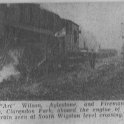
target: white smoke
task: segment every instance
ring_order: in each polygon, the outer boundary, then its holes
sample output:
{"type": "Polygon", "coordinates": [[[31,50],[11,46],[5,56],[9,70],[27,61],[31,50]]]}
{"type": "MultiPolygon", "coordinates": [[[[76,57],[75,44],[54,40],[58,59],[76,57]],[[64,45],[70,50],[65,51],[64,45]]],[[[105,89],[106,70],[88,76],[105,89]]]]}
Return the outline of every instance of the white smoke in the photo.
{"type": "Polygon", "coordinates": [[[84,46],[84,41],[86,46],[89,50],[92,50],[97,51],[98,47],[98,43],[96,37],[94,36],[95,35],[88,31],[82,31],[82,32],[79,37],[80,45],[81,48],[85,47],[84,46]]]}
{"type": "Polygon", "coordinates": [[[16,67],[19,63],[19,60],[18,60],[21,55],[22,51],[20,48],[20,50],[18,49],[14,49],[16,50],[9,50],[9,53],[8,51],[6,61],[9,61],[9,63],[6,63],[2,68],[0,71],[0,82],[3,82],[3,80],[7,80],[11,77],[16,78],[14,79],[18,79],[20,75],[20,73],[16,68],[16,67]],[[7,60],[8,59],[10,60],[7,60]]]}
{"type": "Polygon", "coordinates": [[[12,76],[17,79],[18,78],[19,78],[20,73],[16,70],[14,65],[12,64],[13,63],[9,64],[5,66],[3,66],[2,70],[0,72],[0,82],[3,82],[3,80],[7,80],[8,79],[12,76]]]}

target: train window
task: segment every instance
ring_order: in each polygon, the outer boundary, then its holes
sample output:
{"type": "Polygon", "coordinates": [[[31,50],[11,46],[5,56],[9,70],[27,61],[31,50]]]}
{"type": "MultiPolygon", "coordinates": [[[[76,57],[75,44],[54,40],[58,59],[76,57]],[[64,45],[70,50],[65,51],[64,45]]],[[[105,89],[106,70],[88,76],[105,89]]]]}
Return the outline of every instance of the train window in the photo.
{"type": "Polygon", "coordinates": [[[77,33],[74,29],[74,43],[78,43],[77,42],[78,37],[77,39],[77,33]]]}
{"type": "Polygon", "coordinates": [[[32,21],[33,15],[33,9],[34,8],[30,7],[30,16],[29,14],[30,18],[30,23],[32,23],[33,19],[32,21]]]}
{"type": "Polygon", "coordinates": [[[7,7],[10,7],[10,4],[8,2],[7,7]]]}
{"type": "Polygon", "coordinates": [[[0,4],[0,11],[7,9],[6,8],[6,4],[0,4]]]}
{"type": "Polygon", "coordinates": [[[28,23],[30,20],[30,11],[28,7],[25,9],[25,15],[26,13],[25,17],[26,15],[26,22],[28,23]]]}
{"type": "Polygon", "coordinates": [[[68,34],[69,30],[69,25],[70,24],[66,23],[66,31],[68,34]]]}

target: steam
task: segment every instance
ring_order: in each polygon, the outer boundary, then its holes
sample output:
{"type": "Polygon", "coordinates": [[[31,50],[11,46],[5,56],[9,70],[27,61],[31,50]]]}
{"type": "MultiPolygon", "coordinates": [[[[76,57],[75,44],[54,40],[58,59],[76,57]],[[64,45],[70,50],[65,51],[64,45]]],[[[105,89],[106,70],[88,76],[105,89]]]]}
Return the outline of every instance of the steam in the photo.
{"type": "Polygon", "coordinates": [[[79,37],[79,41],[81,49],[82,48],[84,48],[84,41],[86,46],[89,50],[94,49],[92,50],[97,51],[98,47],[98,43],[96,38],[92,32],[86,31],[82,31],[82,32],[79,37]]]}
{"type": "Polygon", "coordinates": [[[11,76],[12,77],[16,79],[18,79],[20,75],[20,73],[16,68],[16,67],[19,63],[19,57],[21,57],[22,50],[20,49],[15,49],[13,50],[9,50],[7,54],[6,52],[6,63],[5,63],[0,71],[0,83],[4,81],[5,80],[9,80],[11,76]]]}
{"type": "Polygon", "coordinates": [[[13,64],[11,64],[13,63],[9,64],[5,66],[3,66],[2,70],[0,72],[0,82],[3,82],[3,80],[7,80],[8,79],[12,76],[17,79],[18,78],[20,74],[15,68],[13,64]]]}

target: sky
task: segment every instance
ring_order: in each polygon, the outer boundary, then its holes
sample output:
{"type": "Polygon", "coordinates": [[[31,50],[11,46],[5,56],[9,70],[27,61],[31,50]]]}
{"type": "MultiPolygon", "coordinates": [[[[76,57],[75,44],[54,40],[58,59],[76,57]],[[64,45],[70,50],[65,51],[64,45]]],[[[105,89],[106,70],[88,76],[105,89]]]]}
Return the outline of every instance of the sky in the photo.
{"type": "Polygon", "coordinates": [[[80,3],[42,3],[41,6],[54,12],[58,14],[59,14],[60,17],[73,20],[75,22],[80,25],[83,34],[83,31],[87,31],[91,32],[96,38],[99,45],[100,44],[102,48],[112,48],[121,49],[122,45],[124,41],[121,36],[122,36],[122,28],[121,23],[124,22],[124,2],[84,2],[80,3]]]}

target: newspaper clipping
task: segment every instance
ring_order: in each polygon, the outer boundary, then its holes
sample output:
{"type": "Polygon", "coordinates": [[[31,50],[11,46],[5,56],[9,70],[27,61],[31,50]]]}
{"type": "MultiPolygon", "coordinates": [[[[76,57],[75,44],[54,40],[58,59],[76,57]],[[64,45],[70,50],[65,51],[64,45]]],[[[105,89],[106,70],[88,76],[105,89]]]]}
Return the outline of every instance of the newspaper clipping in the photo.
{"type": "Polygon", "coordinates": [[[59,123],[64,124],[112,124],[124,124],[124,1],[116,2],[98,2],[75,1],[69,2],[39,2],[17,3],[0,3],[0,124],[28,124],[26,123],[35,124],[48,123],[57,124],[59,123]]]}

